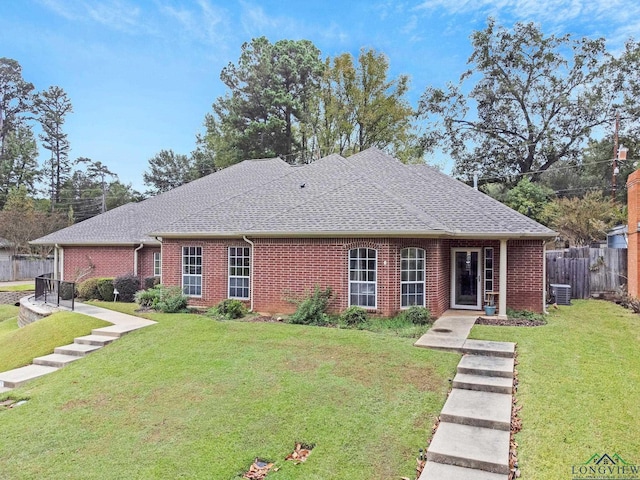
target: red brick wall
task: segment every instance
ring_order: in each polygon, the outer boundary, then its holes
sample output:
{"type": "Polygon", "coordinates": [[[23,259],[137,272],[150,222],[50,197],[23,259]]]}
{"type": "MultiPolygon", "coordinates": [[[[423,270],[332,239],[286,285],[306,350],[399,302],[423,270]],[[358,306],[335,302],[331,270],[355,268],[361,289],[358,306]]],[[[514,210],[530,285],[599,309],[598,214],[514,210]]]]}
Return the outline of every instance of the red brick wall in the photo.
{"type": "Polygon", "coordinates": [[[543,311],[543,294],[545,286],[545,280],[543,276],[543,240],[510,240],[507,245],[507,263],[508,267],[507,282],[507,307],[519,310],[528,310],[540,313],[543,311]]]}
{"type": "MultiPolygon", "coordinates": [[[[95,277],[115,277],[134,272],[134,251],[136,247],[130,246],[105,246],[103,247],[64,247],[64,280],[75,281],[81,276],[80,281],[95,277]]],[[[147,276],[153,276],[153,251],[160,251],[160,247],[143,247],[138,253],[138,274],[142,281],[147,276]]]]}
{"type": "Polygon", "coordinates": [[[640,220],[640,169],[630,174],[627,181],[628,199],[628,291],[628,295],[638,298],[640,289],[639,285],[640,281],[638,276],[640,271],[640,257],[639,253],[640,247],[640,236],[638,233],[638,223],[640,220]]]}
{"type": "MultiPolygon", "coordinates": [[[[273,313],[290,313],[296,308],[288,299],[302,297],[317,285],[322,288],[331,287],[334,294],[331,304],[331,311],[338,312],[348,308],[348,255],[351,248],[365,247],[377,249],[378,255],[378,285],[376,314],[392,315],[400,309],[400,250],[406,247],[424,248],[426,252],[426,278],[427,306],[435,316],[439,316],[450,307],[450,248],[479,247],[490,246],[494,248],[494,290],[499,289],[499,241],[423,239],[254,239],[252,291],[255,311],[273,313]]],[[[190,304],[209,306],[227,298],[228,246],[246,246],[239,240],[164,240],[162,252],[163,284],[181,286],[182,246],[199,246],[203,248],[203,290],[201,298],[191,298],[190,304]]],[[[541,311],[542,301],[542,241],[516,241],[509,244],[508,262],[510,269],[507,302],[510,307],[541,311]]]]}
{"type": "Polygon", "coordinates": [[[102,247],[64,247],[64,265],[63,270],[64,280],[69,281],[80,281],[95,277],[113,277],[133,272],[134,250],[133,246],[106,246],[102,247]]]}

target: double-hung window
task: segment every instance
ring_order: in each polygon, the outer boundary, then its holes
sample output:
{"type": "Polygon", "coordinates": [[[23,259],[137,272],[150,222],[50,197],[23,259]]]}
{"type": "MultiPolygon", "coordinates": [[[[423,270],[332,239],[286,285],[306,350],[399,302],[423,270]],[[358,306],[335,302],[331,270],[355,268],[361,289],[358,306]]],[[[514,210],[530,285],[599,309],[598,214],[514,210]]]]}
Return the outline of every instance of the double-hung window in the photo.
{"type": "Polygon", "coordinates": [[[246,299],[250,298],[250,247],[229,247],[229,253],[228,266],[229,270],[228,279],[228,298],[246,299]]]}
{"type": "Polygon", "coordinates": [[[420,248],[406,248],[401,251],[401,307],[406,308],[412,306],[425,306],[425,250],[420,248]]]}
{"type": "Polygon", "coordinates": [[[368,248],[357,248],[349,250],[349,304],[366,308],[376,308],[377,278],[377,250],[368,248]]]}
{"type": "Polygon", "coordinates": [[[182,290],[185,295],[198,297],[202,295],[202,247],[184,246],[182,249],[182,290]]]}
{"type": "Polygon", "coordinates": [[[154,276],[159,277],[161,276],[161,252],[154,252],[153,255],[153,268],[154,276]]]}

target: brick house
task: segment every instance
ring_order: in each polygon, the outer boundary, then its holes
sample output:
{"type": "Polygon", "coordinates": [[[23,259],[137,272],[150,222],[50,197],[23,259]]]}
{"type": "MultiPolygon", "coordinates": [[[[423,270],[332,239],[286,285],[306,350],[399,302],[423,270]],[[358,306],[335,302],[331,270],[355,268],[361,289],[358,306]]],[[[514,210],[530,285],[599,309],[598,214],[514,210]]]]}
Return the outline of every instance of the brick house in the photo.
{"type": "Polygon", "coordinates": [[[240,298],[258,312],[287,313],[294,308],[288,299],[299,297],[319,286],[333,288],[332,310],[339,312],[354,304],[383,315],[391,315],[411,305],[427,306],[435,316],[450,308],[480,310],[487,299],[494,299],[500,315],[505,315],[507,307],[543,312],[545,299],[544,244],[555,232],[427,165],[405,165],[374,147],[345,159],[334,154],[304,166],[292,166],[279,159],[248,160],[139,203],[125,205],[32,242],[55,246],[56,276],[69,282],[94,276],[114,276],[131,272],[141,277],[160,276],[163,284],[181,286],[193,305],[211,306],[226,298],[240,298]]]}

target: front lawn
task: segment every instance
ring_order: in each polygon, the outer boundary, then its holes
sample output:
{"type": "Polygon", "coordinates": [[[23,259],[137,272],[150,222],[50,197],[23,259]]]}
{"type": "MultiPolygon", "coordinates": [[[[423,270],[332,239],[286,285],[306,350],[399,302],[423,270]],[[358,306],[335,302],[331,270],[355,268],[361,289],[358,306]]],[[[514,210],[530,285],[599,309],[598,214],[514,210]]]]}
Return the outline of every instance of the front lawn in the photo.
{"type": "Polygon", "coordinates": [[[19,328],[17,323],[17,319],[19,308],[15,306],[11,305],[6,305],[2,304],[0,307],[0,342],[2,341],[2,337],[8,333],[19,328]]]}
{"type": "Polygon", "coordinates": [[[414,475],[418,450],[426,445],[433,424],[442,407],[460,355],[412,347],[413,340],[363,331],[300,326],[277,323],[221,322],[196,314],[148,315],[160,323],[129,334],[104,349],[11,393],[16,398],[30,398],[25,405],[0,412],[3,443],[0,470],[7,478],[144,478],[235,479],[258,457],[275,462],[279,470],[270,472],[267,479],[388,479],[414,475]],[[300,465],[283,461],[298,441],[316,445],[308,460],[300,465]]]}
{"type": "Polygon", "coordinates": [[[572,465],[584,464],[594,454],[617,454],[629,463],[640,464],[640,316],[609,302],[591,300],[587,301],[572,301],[573,305],[550,310],[548,325],[536,327],[508,327],[474,326],[471,338],[517,342],[519,382],[518,401],[523,407],[520,413],[524,427],[516,439],[519,444],[519,458],[523,478],[547,479],[570,478],[572,465]]]}
{"type": "MultiPolygon", "coordinates": [[[[59,312],[28,325],[23,328],[18,328],[16,318],[10,318],[0,323],[0,372],[2,372],[30,364],[33,358],[53,353],[56,347],[72,343],[74,338],[89,334],[93,328],[98,328],[112,324],[92,317],[70,312],[59,312]]],[[[18,307],[10,307],[14,309],[17,317],[18,307]]],[[[0,309],[0,316],[4,310],[4,309],[0,309]]]]}

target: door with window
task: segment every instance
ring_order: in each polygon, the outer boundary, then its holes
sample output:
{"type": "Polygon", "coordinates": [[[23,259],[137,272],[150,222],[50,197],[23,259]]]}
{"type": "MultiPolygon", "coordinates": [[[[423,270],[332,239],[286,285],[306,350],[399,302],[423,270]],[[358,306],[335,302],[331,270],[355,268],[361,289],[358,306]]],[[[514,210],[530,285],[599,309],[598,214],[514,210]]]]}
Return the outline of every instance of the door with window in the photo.
{"type": "Polygon", "coordinates": [[[456,248],[452,249],[451,286],[451,308],[456,309],[468,309],[473,310],[481,308],[481,280],[480,269],[481,249],[477,248],[456,248]]]}

